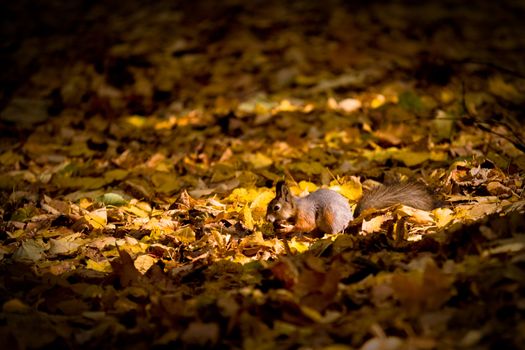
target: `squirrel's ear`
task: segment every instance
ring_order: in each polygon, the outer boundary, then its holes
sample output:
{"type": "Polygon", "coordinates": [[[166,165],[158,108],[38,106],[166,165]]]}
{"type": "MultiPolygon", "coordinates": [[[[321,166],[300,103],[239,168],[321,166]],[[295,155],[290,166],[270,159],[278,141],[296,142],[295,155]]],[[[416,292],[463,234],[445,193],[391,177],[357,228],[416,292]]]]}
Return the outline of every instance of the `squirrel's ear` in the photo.
{"type": "Polygon", "coordinates": [[[276,184],[276,195],[278,196],[282,194],[283,187],[286,187],[286,185],[285,181],[281,180],[279,180],[276,184]]]}
{"type": "Polygon", "coordinates": [[[289,187],[287,186],[285,181],[281,180],[277,182],[276,187],[276,196],[279,197],[286,198],[292,195],[291,194],[289,187]]]}

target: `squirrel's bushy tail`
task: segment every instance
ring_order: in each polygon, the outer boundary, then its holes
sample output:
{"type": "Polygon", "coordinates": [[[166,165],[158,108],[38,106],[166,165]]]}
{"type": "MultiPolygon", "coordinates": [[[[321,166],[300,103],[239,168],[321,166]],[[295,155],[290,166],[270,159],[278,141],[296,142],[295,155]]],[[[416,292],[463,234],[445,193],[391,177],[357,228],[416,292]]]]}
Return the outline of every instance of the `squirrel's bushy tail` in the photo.
{"type": "Polygon", "coordinates": [[[436,201],[423,185],[413,182],[406,183],[400,183],[389,185],[381,185],[366,191],[356,207],[353,217],[357,217],[362,211],[370,208],[381,209],[398,204],[406,205],[417,209],[428,210],[434,209],[436,205],[436,201]]]}

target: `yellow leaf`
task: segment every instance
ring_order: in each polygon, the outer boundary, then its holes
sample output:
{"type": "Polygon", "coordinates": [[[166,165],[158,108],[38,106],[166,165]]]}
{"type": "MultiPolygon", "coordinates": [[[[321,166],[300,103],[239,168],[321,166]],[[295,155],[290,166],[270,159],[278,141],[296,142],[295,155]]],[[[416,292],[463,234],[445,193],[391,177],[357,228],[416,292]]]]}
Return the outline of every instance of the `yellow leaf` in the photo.
{"type": "Polygon", "coordinates": [[[129,173],[129,171],[121,169],[113,169],[115,170],[110,170],[104,173],[104,177],[107,181],[111,182],[117,180],[121,180],[125,178],[129,173]]]}
{"type": "Polygon", "coordinates": [[[95,229],[100,229],[105,227],[107,223],[107,212],[105,207],[98,209],[84,215],[84,217],[88,224],[95,229]]]}
{"type": "Polygon", "coordinates": [[[235,203],[247,203],[253,201],[259,194],[256,189],[237,188],[232,191],[232,192],[228,197],[227,199],[235,203]]]}
{"type": "Polygon", "coordinates": [[[299,85],[311,85],[315,84],[319,82],[319,78],[316,76],[307,76],[299,74],[295,78],[295,83],[299,85]]]}
{"type": "Polygon", "coordinates": [[[25,230],[21,229],[19,229],[11,232],[7,232],[7,234],[10,238],[15,239],[19,238],[20,237],[24,234],[25,234],[25,230]]]}
{"type": "Polygon", "coordinates": [[[174,174],[165,172],[156,172],[150,177],[153,183],[157,192],[169,194],[178,190],[181,188],[182,184],[179,177],[174,174]]]}
{"type": "Polygon", "coordinates": [[[269,203],[274,197],[274,193],[269,190],[263,190],[253,201],[250,205],[250,208],[255,221],[263,219],[266,212],[266,208],[269,203]]]}
{"type": "Polygon", "coordinates": [[[246,264],[252,261],[254,259],[249,257],[248,257],[243,254],[239,253],[236,253],[232,260],[233,262],[242,264],[246,264]]]}
{"type": "Polygon", "coordinates": [[[138,217],[145,218],[149,217],[149,213],[146,211],[137,207],[134,205],[128,205],[121,208],[125,211],[135,215],[138,217]]]}
{"type": "Polygon", "coordinates": [[[448,208],[438,208],[434,210],[433,211],[433,212],[437,226],[439,227],[443,227],[450,223],[454,218],[454,214],[452,210],[448,208]]]}
{"type": "Polygon", "coordinates": [[[190,243],[195,241],[196,239],[195,232],[188,226],[177,230],[172,234],[181,242],[184,243],[190,243]]]}
{"type": "Polygon", "coordinates": [[[295,238],[297,237],[292,237],[292,238],[288,243],[292,251],[295,251],[299,253],[302,253],[308,250],[310,246],[309,244],[303,241],[299,241],[295,238]]]}
{"type": "Polygon", "coordinates": [[[321,314],[316,310],[307,306],[302,305],[300,308],[303,314],[304,315],[312,320],[312,321],[317,322],[321,322],[323,318],[321,314]]]}
{"type": "Polygon", "coordinates": [[[280,101],[279,105],[276,107],[277,111],[286,112],[292,112],[297,110],[300,108],[290,103],[290,101],[286,99],[285,99],[281,101],[280,101]]]}
{"type": "Polygon", "coordinates": [[[338,104],[336,100],[332,97],[329,97],[327,101],[327,108],[333,110],[339,109],[338,108],[338,104]]]}
{"type": "Polygon", "coordinates": [[[380,232],[381,230],[381,226],[387,221],[392,219],[393,218],[389,215],[382,215],[374,217],[371,220],[367,221],[368,220],[363,220],[362,227],[362,231],[365,233],[369,233],[380,232]]]}
{"type": "Polygon", "coordinates": [[[148,202],[142,201],[137,201],[135,204],[135,206],[149,213],[151,213],[152,209],[150,204],[148,202]]]}
{"type": "Polygon", "coordinates": [[[430,153],[428,152],[419,152],[407,150],[400,150],[400,151],[393,154],[392,157],[393,159],[401,161],[408,167],[420,164],[430,159],[430,153]]]}
{"type": "Polygon", "coordinates": [[[515,86],[509,83],[504,81],[500,75],[495,76],[489,79],[489,90],[495,95],[511,101],[519,101],[523,98],[515,86]]]}
{"type": "Polygon", "coordinates": [[[11,299],[5,302],[2,307],[2,311],[6,313],[18,313],[16,314],[26,313],[30,311],[31,309],[28,305],[24,303],[20,300],[15,298],[16,299],[11,299]]]}
{"type": "Polygon", "coordinates": [[[305,104],[302,110],[303,113],[308,113],[312,112],[315,108],[315,105],[311,103],[306,103],[308,104],[305,104]]]}
{"type": "Polygon", "coordinates": [[[351,180],[341,185],[338,184],[335,180],[331,182],[330,189],[340,193],[345,197],[353,201],[357,201],[362,195],[362,187],[360,183],[357,178],[351,178],[351,180]]]}
{"type": "Polygon", "coordinates": [[[254,223],[250,207],[247,205],[245,205],[243,211],[243,216],[244,220],[243,220],[246,227],[251,230],[254,228],[254,223]]]}
{"type": "Polygon", "coordinates": [[[108,260],[104,260],[99,262],[95,261],[96,260],[89,259],[86,264],[86,268],[97,271],[102,272],[111,272],[112,270],[110,263],[108,260]]]}
{"type": "Polygon", "coordinates": [[[298,330],[298,328],[296,325],[286,322],[278,320],[274,322],[273,326],[273,330],[278,334],[284,334],[288,336],[292,336],[293,334],[297,334],[298,330]]]}
{"type": "Polygon", "coordinates": [[[310,193],[316,191],[318,188],[318,186],[311,182],[302,180],[304,181],[302,181],[299,182],[299,187],[303,192],[306,191],[310,193]]]}
{"type": "Polygon", "coordinates": [[[256,169],[264,168],[270,166],[273,162],[273,160],[260,152],[256,152],[255,154],[253,153],[248,153],[243,156],[243,160],[248,163],[249,163],[256,169]]]}
{"type": "Polygon", "coordinates": [[[311,175],[318,175],[322,173],[325,168],[324,165],[319,162],[299,162],[292,164],[290,167],[291,170],[295,170],[303,172],[304,174],[311,175]]]}
{"type": "Polygon", "coordinates": [[[132,116],[130,116],[126,118],[125,119],[127,123],[138,128],[142,128],[146,123],[147,119],[144,117],[136,115],[132,116]]]}
{"type": "Polygon", "coordinates": [[[258,115],[263,115],[268,114],[272,111],[270,110],[275,107],[275,103],[261,102],[257,102],[254,107],[254,113],[258,115]]]}
{"type": "Polygon", "coordinates": [[[370,102],[370,106],[372,109],[376,109],[382,106],[386,101],[386,99],[384,95],[379,94],[374,97],[374,99],[370,102]]]}
{"type": "Polygon", "coordinates": [[[99,188],[105,185],[109,181],[104,178],[100,177],[68,177],[60,175],[54,175],[52,181],[53,184],[60,188],[66,188],[89,189],[94,189],[99,188]]]}
{"type": "Polygon", "coordinates": [[[423,210],[417,209],[403,205],[396,209],[395,213],[399,217],[403,217],[407,216],[410,217],[410,221],[420,224],[429,224],[434,222],[430,212],[423,210]]]}
{"type": "Polygon", "coordinates": [[[136,258],[134,262],[135,267],[141,274],[145,274],[149,269],[152,266],[159,260],[149,255],[145,254],[146,255],[141,255],[136,258]]]}
{"type": "Polygon", "coordinates": [[[446,161],[448,158],[448,153],[443,151],[431,151],[430,154],[430,159],[433,161],[439,162],[440,161],[446,161]]]}
{"type": "Polygon", "coordinates": [[[438,140],[449,139],[452,135],[453,129],[455,124],[455,120],[454,120],[452,115],[445,112],[439,109],[436,116],[432,122],[432,127],[436,136],[437,136],[438,140]]]}
{"type": "Polygon", "coordinates": [[[49,242],[50,244],[50,248],[48,254],[54,255],[65,254],[70,254],[76,251],[80,246],[84,242],[80,239],[81,233],[74,233],[72,234],[55,239],[51,238],[49,242]]]}
{"type": "Polygon", "coordinates": [[[10,150],[7,151],[0,155],[0,164],[2,164],[5,166],[10,166],[22,160],[23,158],[21,154],[17,154],[10,150]]]}
{"type": "Polygon", "coordinates": [[[239,247],[245,248],[246,247],[273,247],[274,243],[272,243],[269,239],[268,241],[264,240],[264,239],[261,232],[257,231],[254,232],[254,233],[248,236],[244,237],[239,245],[239,247]]]}
{"type": "Polygon", "coordinates": [[[441,89],[440,95],[439,97],[442,103],[447,104],[453,101],[455,98],[454,92],[447,88],[442,88],[444,89],[441,89]]]}
{"type": "Polygon", "coordinates": [[[501,210],[500,203],[477,203],[479,204],[471,205],[473,204],[460,205],[456,207],[456,215],[458,219],[465,219],[469,221],[475,221],[483,218],[488,215],[493,214],[501,210]]]}
{"type": "Polygon", "coordinates": [[[235,177],[236,173],[236,169],[232,164],[224,163],[218,163],[214,165],[213,166],[211,170],[212,174],[211,182],[219,182],[231,179],[231,178],[235,177]]]}
{"type": "Polygon", "coordinates": [[[464,103],[466,108],[470,114],[477,114],[477,108],[485,104],[490,103],[494,100],[494,97],[489,94],[485,92],[466,92],[464,98],[464,103]]]}
{"type": "Polygon", "coordinates": [[[94,203],[88,198],[84,198],[86,197],[79,199],[79,207],[83,209],[86,209],[92,205],[94,203]]]}

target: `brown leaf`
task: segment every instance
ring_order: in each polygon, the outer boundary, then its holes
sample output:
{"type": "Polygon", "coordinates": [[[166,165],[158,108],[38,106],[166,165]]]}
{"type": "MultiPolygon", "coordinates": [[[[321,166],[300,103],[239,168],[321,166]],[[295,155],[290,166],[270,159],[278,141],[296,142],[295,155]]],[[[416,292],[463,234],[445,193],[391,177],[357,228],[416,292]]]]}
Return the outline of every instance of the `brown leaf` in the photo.
{"type": "Polygon", "coordinates": [[[408,310],[412,312],[431,311],[439,308],[455,294],[455,289],[453,288],[454,276],[442,272],[431,259],[426,264],[423,271],[419,270],[408,273],[394,273],[391,285],[394,291],[394,295],[404,306],[408,310]]]}
{"type": "Polygon", "coordinates": [[[120,285],[123,287],[128,287],[139,283],[141,274],[136,268],[132,259],[128,252],[124,251],[126,250],[119,249],[119,259],[111,260],[111,266],[115,274],[119,277],[120,285]]]}
{"type": "Polygon", "coordinates": [[[213,346],[218,342],[220,329],[218,325],[214,323],[192,322],[186,330],[182,334],[181,338],[185,343],[198,346],[213,346]]]}

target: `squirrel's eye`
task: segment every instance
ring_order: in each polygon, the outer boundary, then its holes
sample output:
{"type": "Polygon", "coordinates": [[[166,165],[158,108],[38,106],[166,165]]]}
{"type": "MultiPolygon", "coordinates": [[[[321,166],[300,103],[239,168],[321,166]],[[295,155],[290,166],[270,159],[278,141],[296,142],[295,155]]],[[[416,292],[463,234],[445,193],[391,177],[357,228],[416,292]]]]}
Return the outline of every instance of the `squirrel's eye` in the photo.
{"type": "Polygon", "coordinates": [[[276,204],[273,208],[274,211],[279,211],[281,209],[281,205],[280,204],[276,204]]]}

